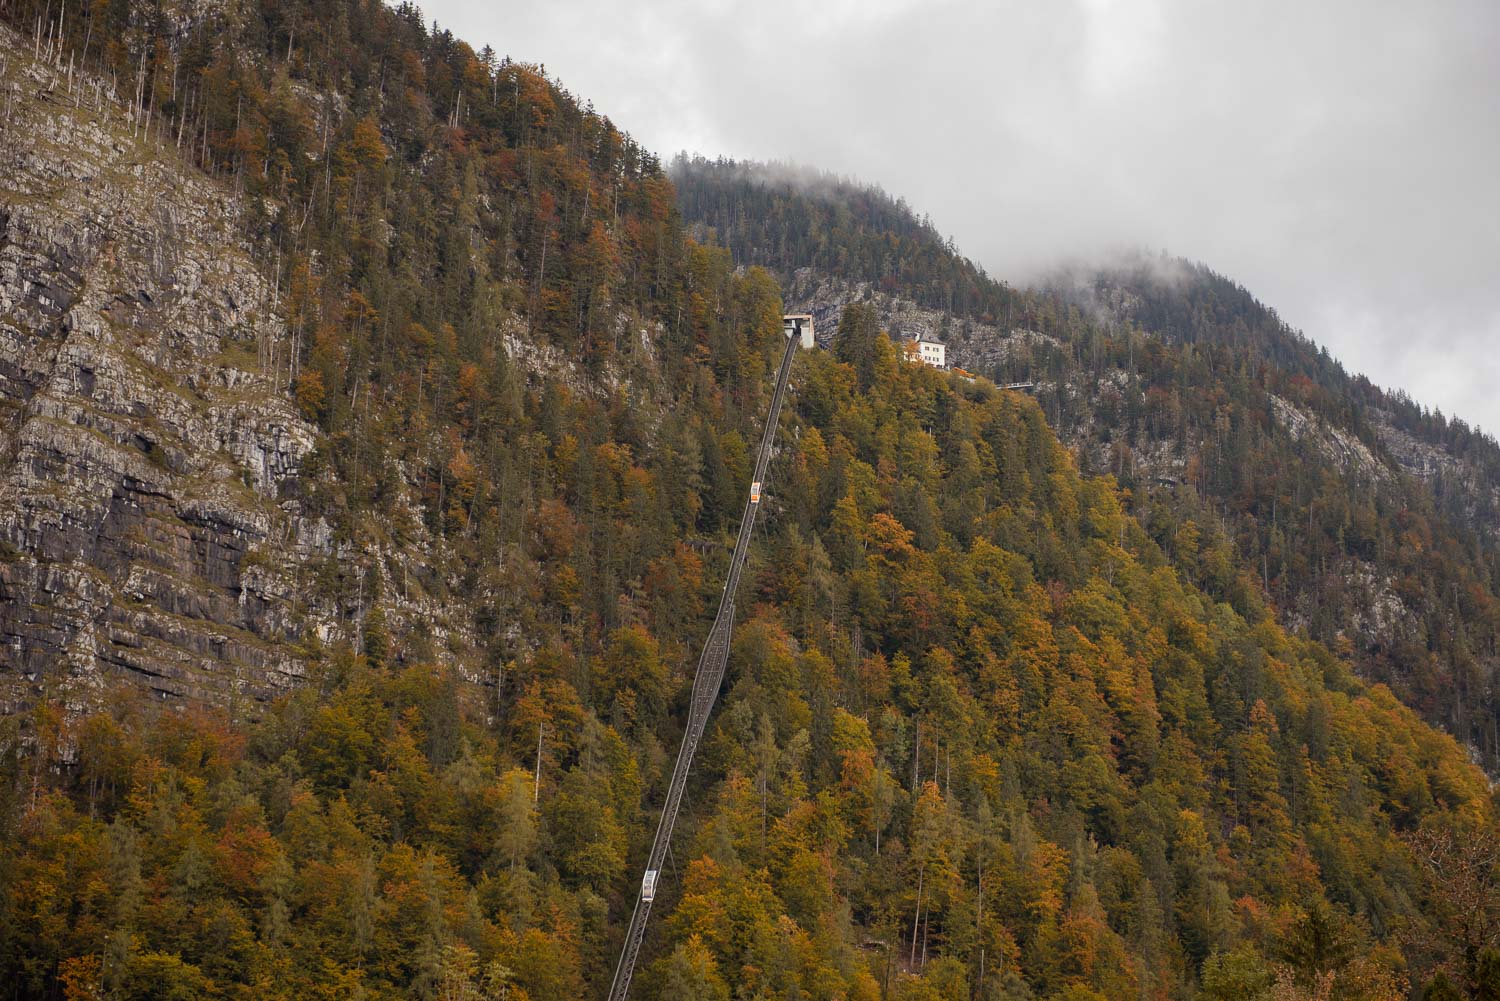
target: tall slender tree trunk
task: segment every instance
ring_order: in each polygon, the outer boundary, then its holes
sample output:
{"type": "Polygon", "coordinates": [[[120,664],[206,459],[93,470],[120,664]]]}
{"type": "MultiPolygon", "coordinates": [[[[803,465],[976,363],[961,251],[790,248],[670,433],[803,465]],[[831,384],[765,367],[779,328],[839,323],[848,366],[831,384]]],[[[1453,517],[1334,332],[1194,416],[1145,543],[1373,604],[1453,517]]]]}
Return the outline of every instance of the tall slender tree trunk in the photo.
{"type": "Polygon", "coordinates": [[[916,960],[917,939],[920,921],[924,887],[925,861],[919,868],[919,881],[918,894],[914,916],[912,939],[909,966],[915,966],[916,960]]]}
{"type": "Polygon", "coordinates": [[[914,754],[912,786],[913,793],[915,793],[919,786],[920,778],[919,761],[920,763],[920,720],[917,720],[915,725],[914,742],[914,754]]]}
{"type": "Polygon", "coordinates": [[[539,786],[543,744],[544,723],[539,723],[538,730],[538,737],[534,783],[534,805],[539,799],[539,786]]]}

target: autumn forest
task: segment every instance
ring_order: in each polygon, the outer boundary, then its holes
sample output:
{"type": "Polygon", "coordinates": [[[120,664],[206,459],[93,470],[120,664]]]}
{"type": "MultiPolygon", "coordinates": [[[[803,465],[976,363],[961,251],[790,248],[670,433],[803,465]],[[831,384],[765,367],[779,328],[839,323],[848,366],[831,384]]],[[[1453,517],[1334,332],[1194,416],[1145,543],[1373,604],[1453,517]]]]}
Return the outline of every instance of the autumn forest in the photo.
{"type": "MultiPolygon", "coordinates": [[[[1150,298],[1123,335],[1055,293],[1010,289],[942,248],[903,208],[846,214],[842,259],[795,234],[827,231],[752,192],[777,240],[735,241],[689,219],[708,182],[669,177],[660,159],[539,68],[474,49],[409,7],[362,0],[247,0],[188,15],[170,5],[101,0],[63,13],[41,0],[7,0],[0,19],[25,38],[51,37],[152,117],[162,150],[245,206],[243,228],[279,297],[283,336],[257,349],[317,444],[278,500],[332,527],[289,633],[303,680],[271,700],[162,705],[121,677],[86,692],[61,682],[0,723],[0,972],[12,998],[408,998],[567,1001],[605,995],[683,728],[693,670],[717,605],[781,351],[789,261],[893,276],[886,286],[972,323],[1025,323],[1068,347],[970,375],[909,362],[873,307],[856,302],[794,366],[740,599],[728,672],[687,793],[632,992],[635,998],[842,1001],[1500,998],[1500,809],[1488,778],[1484,669],[1500,629],[1482,513],[1373,495],[1299,459],[1232,387],[1263,377],[1320,413],[1372,395],[1218,278],[1150,298]],[[1348,603],[1319,576],[1347,551],[1374,551],[1403,530],[1432,541],[1418,556],[1380,549],[1410,582],[1432,643],[1378,651],[1340,636],[1348,603]],[[990,380],[1053,378],[1126,353],[1143,374],[1101,451],[1102,421],[1062,388],[1027,396],[990,380]],[[1214,438],[1182,484],[1157,492],[1130,449],[1170,413],[1181,436],[1214,438]],[[1236,348],[1205,333],[1210,314],[1245,332],[1236,348]],[[1455,674],[1475,681],[1462,712],[1447,696],[1455,674]],[[412,594],[463,624],[438,631],[412,594]],[[1240,361],[1250,349],[1286,355],[1263,371],[1240,361]],[[1326,592],[1314,612],[1294,621],[1285,611],[1326,592]]],[[[1430,440],[1463,438],[1469,430],[1408,407],[1430,440]]],[[[1463,446],[1491,462],[1489,440],[1463,446]]]]}

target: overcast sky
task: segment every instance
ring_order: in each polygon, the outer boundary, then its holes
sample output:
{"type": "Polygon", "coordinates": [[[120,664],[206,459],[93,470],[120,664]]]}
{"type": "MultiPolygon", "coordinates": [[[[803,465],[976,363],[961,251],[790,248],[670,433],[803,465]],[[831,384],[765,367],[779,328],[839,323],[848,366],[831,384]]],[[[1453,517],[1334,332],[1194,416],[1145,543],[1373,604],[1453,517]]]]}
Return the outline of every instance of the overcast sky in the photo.
{"type": "Polygon", "coordinates": [[[470,42],[537,64],[666,159],[675,151],[793,161],[854,176],[905,198],[995,276],[1017,283],[1060,258],[1125,245],[1164,249],[1202,262],[1239,282],[1354,369],[1494,432],[1500,422],[1500,0],[1205,2],[1201,0],[1052,0],[946,3],[927,0],[501,0],[428,0],[426,14],[470,42]]]}

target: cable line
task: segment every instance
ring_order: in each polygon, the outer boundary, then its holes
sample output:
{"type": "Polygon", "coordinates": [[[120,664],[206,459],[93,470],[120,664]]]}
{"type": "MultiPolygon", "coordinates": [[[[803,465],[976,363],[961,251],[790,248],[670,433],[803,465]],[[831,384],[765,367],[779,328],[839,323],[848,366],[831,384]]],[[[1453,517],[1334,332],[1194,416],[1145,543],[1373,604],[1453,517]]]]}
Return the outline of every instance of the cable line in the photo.
{"type": "Polygon", "coordinates": [[[735,593],[747,554],[773,448],[779,413],[801,332],[800,324],[787,326],[788,337],[739,530],[716,618],[700,657],[695,676],[688,723],[678,755],[634,909],[608,996],[609,1001],[625,1001],[627,996],[655,894],[662,863],[668,851],[684,791],[696,751],[719,690],[727,662],[735,612],[735,593]]]}

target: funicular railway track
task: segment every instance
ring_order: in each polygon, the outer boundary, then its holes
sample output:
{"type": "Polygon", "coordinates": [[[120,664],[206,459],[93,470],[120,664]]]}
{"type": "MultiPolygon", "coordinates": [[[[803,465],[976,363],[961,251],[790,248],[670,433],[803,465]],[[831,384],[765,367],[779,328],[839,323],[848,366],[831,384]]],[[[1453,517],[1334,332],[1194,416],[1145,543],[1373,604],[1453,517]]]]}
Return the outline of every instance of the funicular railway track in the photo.
{"type": "Polygon", "coordinates": [[[778,373],[748,495],[716,617],[700,657],[695,676],[688,721],[645,870],[608,997],[609,1001],[626,1001],[654,898],[657,879],[668,851],[692,763],[719,691],[727,663],[735,611],[735,595],[753,531],[774,442],[780,409],[802,332],[801,323],[788,318],[787,343],[778,373]]]}

